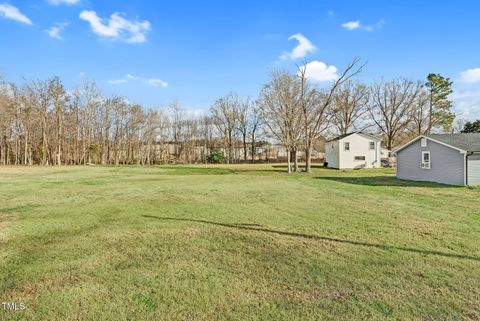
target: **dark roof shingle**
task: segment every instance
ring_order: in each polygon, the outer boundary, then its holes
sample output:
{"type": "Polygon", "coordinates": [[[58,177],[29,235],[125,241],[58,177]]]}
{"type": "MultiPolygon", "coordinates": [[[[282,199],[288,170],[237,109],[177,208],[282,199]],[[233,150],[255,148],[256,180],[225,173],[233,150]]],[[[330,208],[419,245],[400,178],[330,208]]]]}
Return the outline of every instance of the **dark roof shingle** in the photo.
{"type": "Polygon", "coordinates": [[[431,134],[426,136],[435,140],[442,142],[451,146],[464,150],[468,152],[480,152],[480,133],[467,133],[463,134],[431,134]]]}

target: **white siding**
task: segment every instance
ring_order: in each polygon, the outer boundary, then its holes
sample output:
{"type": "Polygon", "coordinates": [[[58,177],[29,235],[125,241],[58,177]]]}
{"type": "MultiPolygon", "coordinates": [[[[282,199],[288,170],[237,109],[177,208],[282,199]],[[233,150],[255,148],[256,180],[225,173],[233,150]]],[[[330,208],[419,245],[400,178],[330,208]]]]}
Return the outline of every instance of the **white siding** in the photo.
{"type": "Polygon", "coordinates": [[[467,184],[470,186],[480,185],[480,155],[473,155],[468,157],[467,172],[468,172],[467,177],[467,184]]]}
{"type": "Polygon", "coordinates": [[[339,169],[348,169],[364,167],[367,168],[377,168],[381,167],[380,158],[380,141],[375,140],[361,134],[354,133],[338,141],[339,145],[339,169]],[[350,142],[350,150],[345,152],[344,148],[344,142],[350,142]],[[356,155],[365,157],[365,160],[355,160],[356,155]],[[371,150],[370,147],[370,142],[375,142],[375,148],[371,150]]]}
{"type": "Polygon", "coordinates": [[[335,168],[339,168],[339,156],[338,145],[338,141],[332,141],[334,142],[330,142],[325,145],[325,160],[328,164],[328,167],[335,168]]]}

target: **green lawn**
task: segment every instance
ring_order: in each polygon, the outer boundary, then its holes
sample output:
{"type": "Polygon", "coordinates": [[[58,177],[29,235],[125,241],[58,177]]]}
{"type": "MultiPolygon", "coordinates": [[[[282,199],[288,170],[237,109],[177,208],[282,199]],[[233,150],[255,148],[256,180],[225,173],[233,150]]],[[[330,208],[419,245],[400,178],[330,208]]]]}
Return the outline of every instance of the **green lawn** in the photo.
{"type": "Polygon", "coordinates": [[[314,174],[287,175],[281,165],[235,166],[79,167],[0,167],[0,301],[23,303],[27,308],[21,312],[5,311],[0,304],[0,320],[243,320],[480,320],[480,188],[473,189],[395,180],[393,170],[338,171],[316,168],[314,174]]]}

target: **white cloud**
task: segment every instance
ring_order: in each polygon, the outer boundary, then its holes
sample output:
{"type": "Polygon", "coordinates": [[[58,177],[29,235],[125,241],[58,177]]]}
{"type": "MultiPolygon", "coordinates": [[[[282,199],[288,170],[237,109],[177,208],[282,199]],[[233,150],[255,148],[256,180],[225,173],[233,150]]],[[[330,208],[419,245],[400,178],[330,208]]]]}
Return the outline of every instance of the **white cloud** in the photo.
{"type": "Polygon", "coordinates": [[[328,66],[324,63],[320,61],[313,61],[308,63],[303,67],[306,68],[306,77],[312,81],[316,82],[320,82],[334,80],[338,79],[337,69],[334,65],[328,66]]]}
{"type": "Polygon", "coordinates": [[[139,80],[139,77],[134,76],[130,74],[126,74],[128,75],[124,76],[128,79],[135,80],[139,80]]]}
{"type": "Polygon", "coordinates": [[[296,40],[298,41],[298,45],[293,49],[291,53],[286,52],[279,57],[284,60],[288,59],[292,59],[303,58],[309,53],[313,52],[317,49],[316,48],[311,42],[311,41],[301,34],[297,33],[289,37],[288,40],[296,40]]]}
{"type": "Polygon", "coordinates": [[[30,25],[33,23],[32,22],[27,16],[20,12],[18,8],[8,4],[4,3],[0,5],[0,16],[2,16],[7,19],[13,20],[26,24],[30,25]]]}
{"type": "Polygon", "coordinates": [[[161,87],[163,88],[168,87],[168,83],[160,79],[156,78],[147,78],[135,76],[131,74],[126,74],[123,78],[111,80],[106,81],[112,85],[124,84],[130,81],[140,81],[150,86],[157,87],[161,87]]]}
{"type": "Polygon", "coordinates": [[[457,115],[458,116],[464,119],[471,120],[480,119],[480,91],[455,91],[451,96],[453,103],[454,110],[457,115]]]}
{"type": "Polygon", "coordinates": [[[480,68],[472,68],[474,69],[469,69],[464,71],[460,73],[460,80],[464,82],[474,83],[475,82],[479,82],[480,80],[480,68]]]}
{"type": "Polygon", "coordinates": [[[69,23],[57,23],[45,31],[48,33],[49,37],[56,39],[63,40],[63,37],[61,36],[61,32],[65,29],[68,24],[69,23]]]}
{"type": "Polygon", "coordinates": [[[159,79],[151,78],[152,79],[148,79],[148,84],[152,86],[158,87],[162,87],[164,88],[168,86],[168,83],[159,79]]]}
{"type": "Polygon", "coordinates": [[[80,0],[47,0],[50,4],[54,5],[58,5],[63,4],[72,5],[76,4],[80,2],[80,0]]]}
{"type": "Polygon", "coordinates": [[[349,21],[342,24],[340,26],[350,31],[358,29],[363,29],[361,30],[372,32],[378,29],[381,29],[385,23],[383,19],[372,25],[363,25],[359,20],[349,21]]]}
{"type": "Polygon", "coordinates": [[[146,34],[150,29],[151,26],[149,21],[144,20],[144,21],[129,20],[124,17],[125,15],[117,12],[112,14],[105,24],[104,19],[99,17],[95,11],[84,10],[79,15],[80,19],[89,22],[93,32],[102,37],[114,40],[121,40],[130,43],[141,43],[146,42],[146,34]]]}
{"type": "Polygon", "coordinates": [[[360,21],[356,20],[357,21],[352,21],[346,22],[341,25],[342,27],[348,30],[354,30],[360,28],[360,21]]]}

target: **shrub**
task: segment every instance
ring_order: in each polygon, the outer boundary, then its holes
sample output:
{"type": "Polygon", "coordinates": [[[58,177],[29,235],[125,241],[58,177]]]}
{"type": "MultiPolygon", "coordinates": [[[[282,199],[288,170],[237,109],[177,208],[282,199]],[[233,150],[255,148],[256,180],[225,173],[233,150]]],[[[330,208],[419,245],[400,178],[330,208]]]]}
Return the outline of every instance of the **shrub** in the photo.
{"type": "Polygon", "coordinates": [[[220,163],[224,161],[225,157],[223,151],[219,150],[220,149],[216,149],[212,151],[211,152],[207,157],[207,161],[210,163],[220,163]]]}
{"type": "Polygon", "coordinates": [[[88,146],[88,154],[90,158],[91,158],[94,163],[96,163],[99,156],[101,150],[101,146],[98,144],[92,144],[88,146]]]}

